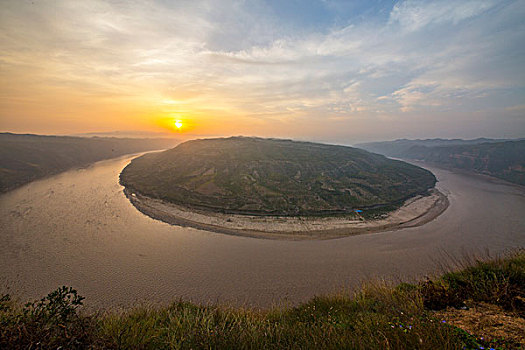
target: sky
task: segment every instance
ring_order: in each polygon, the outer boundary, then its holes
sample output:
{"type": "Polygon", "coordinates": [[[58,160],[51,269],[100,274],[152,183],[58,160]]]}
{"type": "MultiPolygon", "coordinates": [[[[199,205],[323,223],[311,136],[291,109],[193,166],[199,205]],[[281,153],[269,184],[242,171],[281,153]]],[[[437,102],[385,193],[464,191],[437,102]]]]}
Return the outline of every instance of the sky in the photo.
{"type": "Polygon", "coordinates": [[[289,138],[340,143],[407,138],[474,138],[481,137],[510,138],[525,137],[525,0],[346,1],[338,0],[202,0],[150,0],[80,1],[0,0],[0,131],[47,134],[71,134],[120,131],[140,132],[166,132],[178,136],[198,137],[238,135],[289,138]],[[174,125],[176,120],[183,124],[179,130],[174,125]]]}

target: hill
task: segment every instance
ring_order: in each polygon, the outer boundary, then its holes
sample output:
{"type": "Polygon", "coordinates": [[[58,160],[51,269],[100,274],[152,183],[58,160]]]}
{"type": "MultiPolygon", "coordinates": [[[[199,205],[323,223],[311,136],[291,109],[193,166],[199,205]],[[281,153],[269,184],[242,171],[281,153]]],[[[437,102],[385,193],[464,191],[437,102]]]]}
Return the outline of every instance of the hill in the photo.
{"type": "Polygon", "coordinates": [[[238,137],[196,140],[186,142],[164,152],[145,155],[134,160],[121,172],[121,183],[129,189],[144,195],[187,206],[229,213],[264,215],[315,215],[344,213],[359,208],[368,208],[399,203],[408,198],[425,192],[435,185],[436,179],[429,171],[400,161],[391,160],[383,156],[350,147],[284,140],[238,137]]]}
{"type": "Polygon", "coordinates": [[[0,133],[0,193],[17,187],[34,180],[73,168],[85,166],[97,161],[116,157],[127,154],[167,148],[175,145],[178,141],[171,139],[138,139],[104,138],[96,137],[90,138],[58,136],[48,136],[24,134],[0,133]]]}
{"type": "Polygon", "coordinates": [[[436,138],[432,139],[417,139],[413,140],[405,139],[400,139],[392,141],[372,142],[356,144],[355,147],[367,150],[367,151],[385,155],[389,157],[396,157],[400,158],[404,157],[409,149],[415,146],[423,146],[428,147],[445,146],[468,145],[474,145],[484,143],[489,143],[509,141],[505,139],[498,139],[480,138],[468,140],[458,139],[449,139],[436,138]]]}
{"type": "Polygon", "coordinates": [[[387,156],[419,160],[447,167],[467,170],[503,179],[521,185],[525,185],[525,140],[505,141],[476,142],[476,139],[457,143],[450,140],[446,143],[430,142],[436,140],[397,140],[397,141],[360,144],[356,146],[366,150],[379,153],[387,156]]]}

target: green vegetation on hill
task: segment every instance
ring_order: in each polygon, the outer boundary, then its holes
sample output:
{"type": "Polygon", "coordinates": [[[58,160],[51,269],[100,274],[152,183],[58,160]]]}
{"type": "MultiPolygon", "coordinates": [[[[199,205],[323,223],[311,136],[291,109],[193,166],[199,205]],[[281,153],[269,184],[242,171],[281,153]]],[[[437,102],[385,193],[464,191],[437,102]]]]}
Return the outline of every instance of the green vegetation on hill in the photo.
{"type": "Polygon", "coordinates": [[[427,191],[435,185],[436,179],[429,171],[400,161],[391,160],[386,157],[349,147],[284,140],[238,137],[187,141],[170,150],[155,154],[148,154],[133,160],[121,173],[121,183],[132,191],[178,204],[232,213],[271,215],[317,215],[350,212],[355,209],[390,205],[427,191]]]}
{"type": "Polygon", "coordinates": [[[412,140],[408,139],[400,139],[392,141],[361,143],[354,146],[368,151],[385,155],[391,157],[395,157],[402,158],[411,147],[415,146],[436,147],[443,146],[474,145],[484,143],[490,143],[512,141],[504,139],[495,139],[481,138],[468,140],[458,139],[446,139],[437,138],[433,139],[416,139],[412,140]]]}
{"type": "Polygon", "coordinates": [[[447,167],[467,170],[500,178],[518,184],[525,185],[525,140],[499,142],[495,140],[488,142],[484,139],[458,142],[462,140],[443,140],[439,142],[435,140],[402,140],[361,144],[357,146],[366,150],[392,157],[419,160],[447,167]]]}
{"type": "Polygon", "coordinates": [[[165,307],[141,307],[119,312],[111,311],[89,315],[80,311],[83,299],[72,288],[61,287],[41,300],[21,306],[5,294],[0,300],[0,348],[5,349],[266,349],[517,349],[525,347],[525,337],[520,329],[525,315],[525,253],[519,252],[507,258],[475,262],[460,271],[448,273],[440,278],[415,284],[402,284],[394,287],[383,284],[368,285],[356,293],[317,297],[297,307],[262,310],[216,306],[202,306],[180,301],[165,307]],[[483,320],[465,319],[482,326],[482,332],[472,333],[453,324],[454,315],[477,305],[491,305],[502,316],[495,322],[483,324],[483,320]],[[511,320],[519,326],[511,328],[511,320]]]}
{"type": "Polygon", "coordinates": [[[167,148],[174,146],[177,141],[170,139],[129,139],[92,137],[92,138],[34,135],[22,134],[0,133],[0,193],[17,187],[29,182],[49,175],[58,173],[72,168],[85,166],[97,161],[113,158],[127,154],[167,148]]]}

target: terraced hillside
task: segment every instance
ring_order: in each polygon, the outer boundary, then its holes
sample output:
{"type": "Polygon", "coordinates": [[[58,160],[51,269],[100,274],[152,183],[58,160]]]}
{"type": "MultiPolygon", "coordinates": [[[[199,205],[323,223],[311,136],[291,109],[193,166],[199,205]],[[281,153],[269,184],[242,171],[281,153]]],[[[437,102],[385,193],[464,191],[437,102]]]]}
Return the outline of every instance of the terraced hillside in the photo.
{"type": "Polygon", "coordinates": [[[350,147],[272,139],[233,137],[227,138],[195,140],[186,142],[164,152],[145,155],[133,160],[121,173],[121,182],[128,190],[181,205],[230,213],[272,215],[317,215],[348,212],[358,208],[388,205],[427,191],[435,185],[436,179],[429,171],[400,161],[390,160],[383,156],[350,147]]]}
{"type": "Polygon", "coordinates": [[[135,139],[91,137],[92,138],[81,137],[51,136],[24,134],[0,133],[0,193],[13,189],[29,182],[73,168],[86,166],[97,161],[113,158],[127,154],[168,148],[178,144],[177,140],[171,139],[135,139]]]}
{"type": "Polygon", "coordinates": [[[419,160],[445,167],[466,170],[499,178],[521,185],[525,185],[525,140],[512,140],[504,141],[479,139],[477,140],[401,140],[360,144],[356,147],[388,156],[409,159],[419,160]]]}

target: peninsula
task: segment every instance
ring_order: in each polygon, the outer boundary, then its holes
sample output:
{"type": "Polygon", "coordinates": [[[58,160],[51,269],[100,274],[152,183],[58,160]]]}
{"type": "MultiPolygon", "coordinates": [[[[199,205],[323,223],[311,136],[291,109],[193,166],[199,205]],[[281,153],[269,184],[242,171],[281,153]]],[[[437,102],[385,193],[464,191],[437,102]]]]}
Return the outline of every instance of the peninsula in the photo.
{"type": "Polygon", "coordinates": [[[286,140],[243,137],[191,140],[164,152],[148,154],[134,159],[121,173],[120,180],[129,199],[142,212],[154,218],[173,224],[232,234],[281,239],[326,238],[419,225],[433,219],[446,208],[448,201],[434,186],[437,180],[432,173],[416,166],[352,147],[286,140]]]}

